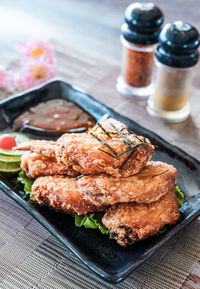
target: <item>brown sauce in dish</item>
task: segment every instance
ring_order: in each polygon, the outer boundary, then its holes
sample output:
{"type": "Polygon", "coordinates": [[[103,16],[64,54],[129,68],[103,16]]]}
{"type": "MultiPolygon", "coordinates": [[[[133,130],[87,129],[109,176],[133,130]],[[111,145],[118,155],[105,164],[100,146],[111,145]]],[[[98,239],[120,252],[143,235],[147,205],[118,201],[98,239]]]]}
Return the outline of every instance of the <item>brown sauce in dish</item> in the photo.
{"type": "Polygon", "coordinates": [[[25,125],[29,125],[35,127],[41,128],[47,130],[64,131],[72,129],[81,128],[85,128],[87,129],[95,125],[95,120],[87,113],[77,105],[75,103],[62,99],[54,99],[46,102],[41,103],[34,107],[29,108],[28,110],[17,118],[14,123],[14,129],[18,130],[25,125]]]}

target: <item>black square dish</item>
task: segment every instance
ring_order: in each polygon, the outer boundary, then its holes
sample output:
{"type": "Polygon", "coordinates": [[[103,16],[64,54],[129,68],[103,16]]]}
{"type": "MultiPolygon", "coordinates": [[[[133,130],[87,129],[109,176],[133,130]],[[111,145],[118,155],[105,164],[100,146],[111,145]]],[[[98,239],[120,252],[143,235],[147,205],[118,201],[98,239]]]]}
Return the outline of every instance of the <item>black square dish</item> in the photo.
{"type": "MultiPolygon", "coordinates": [[[[8,126],[12,128],[15,119],[30,108],[35,106],[41,103],[54,99],[62,99],[71,101],[76,104],[86,112],[97,122],[98,122],[109,113],[109,109],[101,104],[84,92],[80,90],[74,88],[70,85],[61,81],[52,81],[47,83],[49,85],[42,86],[38,89],[28,91],[30,92],[18,94],[17,96],[11,97],[0,102],[1,108],[1,115],[8,126]]],[[[71,130],[65,131],[54,131],[46,130],[28,125],[24,125],[20,131],[34,135],[40,136],[43,138],[55,138],[61,135],[66,132],[82,132],[79,128],[71,130]]]]}
{"type": "MultiPolygon", "coordinates": [[[[75,102],[98,121],[104,118],[113,117],[123,122],[133,131],[140,135],[148,137],[153,144],[159,146],[153,156],[153,160],[159,160],[173,165],[178,171],[178,183],[185,195],[186,199],[181,209],[181,217],[180,221],[161,234],[142,241],[125,248],[119,246],[115,241],[110,239],[96,230],[91,230],[83,228],[79,228],[74,225],[74,218],[62,212],[57,212],[46,207],[29,204],[24,198],[23,192],[15,188],[10,178],[3,176],[0,177],[0,189],[2,190],[24,208],[79,258],[79,259],[100,276],[110,282],[117,282],[123,279],[137,267],[145,261],[164,244],[165,244],[194,219],[200,215],[200,162],[178,148],[170,144],[151,131],[146,129],[124,116],[120,115],[82,91],[75,88],[61,80],[52,80],[40,86],[25,92],[9,98],[0,102],[0,130],[12,129],[13,120],[26,109],[43,101],[55,98],[64,98],[75,102]]],[[[29,131],[33,138],[38,137],[38,133],[33,131],[29,131]]],[[[48,134],[43,134],[40,138],[48,138],[48,134]]],[[[50,136],[51,138],[56,136],[50,136]]]]}

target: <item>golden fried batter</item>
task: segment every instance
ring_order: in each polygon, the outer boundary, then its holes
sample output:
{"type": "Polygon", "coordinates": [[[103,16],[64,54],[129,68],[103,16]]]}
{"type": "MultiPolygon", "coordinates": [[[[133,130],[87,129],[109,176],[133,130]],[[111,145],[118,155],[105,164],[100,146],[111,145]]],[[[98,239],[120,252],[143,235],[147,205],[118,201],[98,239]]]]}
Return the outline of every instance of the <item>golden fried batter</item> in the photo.
{"type": "MultiPolygon", "coordinates": [[[[116,131],[113,125],[120,131],[122,131],[128,133],[128,129],[126,125],[124,123],[112,118],[108,118],[110,119],[101,120],[100,123],[101,125],[107,132],[112,133],[116,133],[116,131]]],[[[100,124],[96,124],[93,128],[90,128],[90,132],[95,132],[99,134],[102,134],[102,128],[98,125],[100,124]]]]}
{"type": "Polygon", "coordinates": [[[159,162],[150,162],[137,174],[129,177],[123,178],[116,178],[104,174],[92,176],[90,175],[78,179],[79,190],[81,191],[85,198],[96,205],[102,204],[103,205],[112,205],[119,202],[126,202],[149,203],[157,200],[161,197],[166,194],[170,187],[175,185],[177,173],[176,169],[172,166],[165,163],[159,162]]]}
{"type": "Polygon", "coordinates": [[[46,157],[50,157],[56,159],[57,163],[63,164],[67,167],[71,167],[76,171],[83,174],[93,174],[106,173],[118,177],[126,177],[138,173],[146,164],[151,159],[154,148],[148,139],[136,136],[133,134],[129,133],[125,125],[113,119],[101,121],[101,126],[95,126],[89,133],[75,134],[64,134],[57,142],[41,141],[38,140],[23,144],[16,148],[18,150],[31,150],[31,151],[46,157]]]}
{"type": "Polygon", "coordinates": [[[26,174],[29,178],[35,178],[39,176],[62,175],[68,175],[74,177],[78,175],[79,174],[70,167],[67,167],[61,163],[58,164],[55,159],[46,157],[35,153],[32,153],[28,152],[22,156],[21,161],[21,167],[22,169],[26,174]]]}
{"type": "Polygon", "coordinates": [[[48,205],[56,209],[59,209],[71,214],[76,213],[81,215],[89,212],[105,211],[106,206],[96,206],[89,201],[83,199],[83,197],[80,193],[77,184],[77,180],[74,178],[66,177],[56,175],[58,176],[51,176],[41,177],[37,178],[33,184],[31,194],[34,200],[38,202],[39,204],[48,205]]]}
{"type": "Polygon", "coordinates": [[[31,194],[34,200],[40,204],[44,204],[71,214],[83,214],[91,212],[106,211],[102,221],[120,245],[125,246],[153,235],[166,225],[175,223],[179,218],[178,202],[175,193],[175,187],[177,172],[173,166],[160,162],[150,162],[154,148],[148,139],[129,132],[127,127],[122,123],[113,119],[106,119],[96,125],[86,133],[72,134],[65,134],[56,141],[34,140],[19,146],[16,150],[29,150],[22,158],[21,167],[29,178],[38,178],[34,181],[31,194]],[[85,175],[74,178],[80,173],[85,175]]]}
{"type": "Polygon", "coordinates": [[[137,241],[144,239],[157,233],[163,227],[168,224],[172,224],[176,223],[179,218],[179,210],[177,198],[175,194],[175,189],[173,185],[169,189],[167,194],[157,201],[149,204],[125,203],[117,204],[113,206],[107,211],[102,220],[103,224],[108,228],[113,236],[121,246],[126,246],[131,244],[137,241]]]}
{"type": "Polygon", "coordinates": [[[149,203],[159,199],[168,192],[169,188],[174,187],[176,178],[176,169],[169,165],[160,162],[152,163],[154,162],[148,164],[147,168],[142,170],[142,172],[134,176],[120,179],[116,178],[116,179],[108,175],[92,176],[84,176],[80,178],[70,178],[66,176],[40,177],[34,182],[32,194],[34,199],[39,202],[67,211],[70,209],[80,214],[90,212],[108,207],[110,205],[120,202],[128,202],[149,203]]]}
{"type": "Polygon", "coordinates": [[[57,142],[44,140],[31,140],[31,141],[24,143],[22,143],[18,146],[13,148],[13,150],[31,151],[39,155],[41,155],[41,157],[46,157],[56,159],[55,156],[55,146],[57,146],[57,142]]]}

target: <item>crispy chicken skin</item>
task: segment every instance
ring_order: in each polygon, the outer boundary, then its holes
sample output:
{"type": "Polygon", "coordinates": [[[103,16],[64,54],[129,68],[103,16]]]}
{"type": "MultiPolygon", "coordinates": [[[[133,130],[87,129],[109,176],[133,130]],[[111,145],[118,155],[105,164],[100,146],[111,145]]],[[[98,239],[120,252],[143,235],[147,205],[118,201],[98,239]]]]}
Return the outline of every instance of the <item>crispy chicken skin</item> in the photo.
{"type": "Polygon", "coordinates": [[[65,211],[72,210],[80,214],[101,210],[113,204],[121,202],[128,202],[149,203],[158,200],[168,192],[169,188],[175,185],[176,175],[176,169],[169,165],[159,162],[153,163],[154,162],[148,164],[147,169],[143,169],[141,173],[131,177],[119,179],[108,175],[92,176],[84,176],[80,178],[71,178],[62,176],[42,177],[38,178],[34,183],[32,189],[32,195],[34,199],[40,203],[47,204],[51,206],[65,211]],[[93,198],[90,196],[94,195],[93,198]]]}
{"type": "MultiPolygon", "coordinates": [[[[108,118],[110,119],[101,120],[100,123],[106,131],[110,132],[111,133],[115,133],[116,131],[113,126],[113,125],[119,130],[124,132],[128,132],[128,129],[126,125],[122,122],[112,118],[108,118]]],[[[102,134],[102,128],[97,124],[92,128],[90,130],[91,132],[95,132],[99,134],[102,134]]]]}
{"type": "Polygon", "coordinates": [[[91,175],[82,177],[78,181],[79,188],[84,196],[84,198],[96,205],[112,205],[119,202],[126,202],[149,203],[155,201],[166,194],[170,187],[175,185],[177,173],[176,169],[172,166],[165,163],[152,161],[147,164],[138,174],[128,177],[124,178],[116,178],[104,174],[92,176],[91,175]]]}
{"type": "Polygon", "coordinates": [[[174,186],[171,186],[168,191],[167,194],[157,201],[149,204],[123,203],[117,204],[108,209],[102,220],[103,224],[108,228],[113,236],[121,246],[126,246],[138,241],[144,239],[157,233],[163,227],[168,224],[172,224],[176,223],[179,218],[179,208],[177,198],[175,194],[174,186]]]}
{"type": "Polygon", "coordinates": [[[129,133],[125,125],[113,119],[109,119],[101,122],[101,126],[96,126],[89,131],[89,133],[75,134],[64,134],[57,142],[41,141],[38,140],[23,144],[16,148],[18,150],[29,150],[38,154],[39,155],[52,158],[56,160],[58,164],[61,164],[71,168],[76,171],[83,174],[93,174],[106,173],[118,177],[127,177],[137,173],[142,169],[151,158],[154,148],[148,139],[136,136],[133,134],[129,133]],[[125,153],[120,156],[117,156],[122,153],[125,153]]]}
{"type": "Polygon", "coordinates": [[[21,167],[22,169],[26,174],[29,178],[35,178],[39,176],[63,175],[68,175],[74,177],[78,175],[79,174],[70,167],[66,167],[66,166],[62,164],[58,164],[55,159],[50,158],[34,153],[27,152],[22,156],[21,161],[21,167]]]}
{"type": "Polygon", "coordinates": [[[113,119],[106,119],[96,125],[86,133],[72,134],[64,134],[56,141],[34,140],[18,146],[16,150],[27,150],[28,152],[22,156],[21,167],[29,178],[36,178],[32,186],[31,198],[40,204],[46,205],[70,214],[83,214],[100,211],[105,212],[102,222],[121,246],[126,246],[155,234],[167,224],[174,224],[179,218],[179,208],[177,198],[175,194],[175,187],[177,172],[174,167],[165,163],[150,161],[153,153],[154,147],[147,138],[130,133],[125,124],[113,119]]]}
{"type": "Polygon", "coordinates": [[[51,176],[41,177],[37,178],[33,184],[32,188],[32,192],[31,194],[34,200],[40,204],[47,205],[52,207],[66,212],[72,214],[76,213],[81,215],[89,212],[105,211],[106,206],[96,206],[89,201],[83,199],[82,195],[79,191],[77,184],[77,180],[75,178],[65,177],[67,176],[51,176]]]}
{"type": "MultiPolygon", "coordinates": [[[[135,151],[133,155],[127,163],[121,168],[120,168],[123,163],[130,154],[131,152],[125,154],[119,158],[115,158],[107,154],[105,152],[109,152],[109,149],[103,145],[90,134],[83,135],[74,135],[67,139],[57,147],[56,154],[57,160],[68,165],[69,163],[72,165],[73,169],[83,174],[93,174],[106,173],[117,177],[124,176],[129,176],[139,172],[151,157],[152,153],[144,148],[140,147],[135,151]],[[105,151],[104,153],[101,150],[105,151]]],[[[100,138],[106,140],[108,144],[112,146],[118,154],[124,152],[127,148],[123,141],[116,140],[104,139],[107,137],[103,136],[100,138]]],[[[131,139],[134,141],[139,141],[134,138],[131,139]]],[[[150,149],[150,146],[147,148],[150,149]]]]}
{"type": "Polygon", "coordinates": [[[31,151],[39,155],[41,155],[41,157],[46,157],[51,158],[56,160],[55,153],[55,147],[57,146],[57,142],[44,140],[31,140],[31,141],[24,143],[22,143],[18,146],[13,148],[13,150],[31,151]]]}

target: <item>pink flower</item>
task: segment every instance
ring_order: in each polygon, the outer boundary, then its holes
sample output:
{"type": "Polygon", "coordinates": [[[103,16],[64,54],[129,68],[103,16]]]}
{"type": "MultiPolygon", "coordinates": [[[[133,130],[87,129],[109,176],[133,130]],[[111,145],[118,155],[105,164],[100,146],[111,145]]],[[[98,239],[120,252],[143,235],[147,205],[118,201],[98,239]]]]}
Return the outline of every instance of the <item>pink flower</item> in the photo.
{"type": "Polygon", "coordinates": [[[6,71],[2,68],[0,68],[0,88],[4,88],[6,86],[7,80],[7,75],[6,71]]]}
{"type": "Polygon", "coordinates": [[[20,90],[25,90],[42,83],[46,81],[55,76],[55,67],[51,64],[48,62],[46,58],[38,58],[33,60],[25,62],[21,68],[19,72],[15,77],[15,83],[16,87],[20,90]]]}
{"type": "Polygon", "coordinates": [[[55,61],[55,57],[53,48],[51,44],[47,41],[42,41],[38,39],[30,39],[27,43],[21,42],[20,41],[17,45],[17,49],[22,55],[24,59],[24,60],[31,59],[35,59],[40,57],[44,58],[50,63],[54,63],[55,61]]]}

